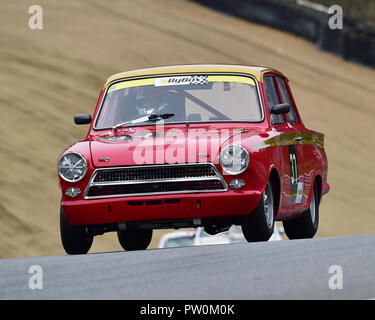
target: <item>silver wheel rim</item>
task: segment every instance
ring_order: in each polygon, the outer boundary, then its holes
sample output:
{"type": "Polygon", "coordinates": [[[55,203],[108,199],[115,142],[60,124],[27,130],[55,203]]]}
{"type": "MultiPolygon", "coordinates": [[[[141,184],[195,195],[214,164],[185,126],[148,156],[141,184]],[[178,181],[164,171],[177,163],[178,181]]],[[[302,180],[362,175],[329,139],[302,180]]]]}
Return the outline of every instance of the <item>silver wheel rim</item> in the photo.
{"type": "Polygon", "coordinates": [[[310,210],[310,214],[312,222],[313,223],[315,223],[316,215],[316,211],[315,196],[315,192],[313,191],[311,200],[309,210],[310,210]]]}
{"type": "Polygon", "coordinates": [[[266,219],[267,224],[270,229],[272,228],[274,222],[273,205],[273,199],[269,184],[266,188],[266,189],[263,195],[264,211],[266,219]]]}

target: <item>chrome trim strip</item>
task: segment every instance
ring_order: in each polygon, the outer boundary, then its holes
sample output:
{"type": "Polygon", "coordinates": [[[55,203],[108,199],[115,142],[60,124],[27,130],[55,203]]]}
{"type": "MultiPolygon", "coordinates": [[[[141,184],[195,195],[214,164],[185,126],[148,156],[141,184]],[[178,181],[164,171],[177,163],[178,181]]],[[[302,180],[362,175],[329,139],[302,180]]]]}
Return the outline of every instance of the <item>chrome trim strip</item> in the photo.
{"type": "Polygon", "coordinates": [[[184,163],[182,164],[162,164],[133,166],[113,167],[107,167],[96,169],[93,173],[87,186],[84,193],[84,199],[88,200],[93,199],[114,198],[121,197],[144,196],[154,195],[175,194],[197,193],[218,192],[224,192],[228,191],[228,186],[226,182],[214,164],[210,163],[184,163]],[[217,176],[207,177],[201,176],[188,178],[159,180],[144,180],[126,181],[103,183],[93,182],[98,172],[102,171],[122,169],[131,169],[154,168],[164,168],[168,167],[189,166],[205,166],[209,165],[212,168],[216,175],[217,176]],[[202,180],[209,180],[213,181],[217,180],[221,182],[224,188],[219,190],[206,190],[196,191],[192,190],[188,191],[160,192],[145,193],[129,194],[113,195],[99,196],[87,196],[90,187],[94,186],[121,185],[127,184],[128,185],[137,183],[138,184],[144,183],[145,184],[149,184],[156,183],[155,181],[164,183],[168,182],[199,181],[202,180]],[[183,180],[188,179],[190,180],[183,180]]]}
{"type": "Polygon", "coordinates": [[[198,181],[197,182],[204,180],[205,181],[219,181],[221,182],[220,178],[216,176],[212,177],[207,177],[197,176],[199,177],[183,178],[164,179],[152,180],[135,180],[121,181],[107,182],[93,182],[90,186],[90,187],[95,186],[103,186],[120,185],[141,184],[150,184],[159,183],[188,182],[198,181]]]}

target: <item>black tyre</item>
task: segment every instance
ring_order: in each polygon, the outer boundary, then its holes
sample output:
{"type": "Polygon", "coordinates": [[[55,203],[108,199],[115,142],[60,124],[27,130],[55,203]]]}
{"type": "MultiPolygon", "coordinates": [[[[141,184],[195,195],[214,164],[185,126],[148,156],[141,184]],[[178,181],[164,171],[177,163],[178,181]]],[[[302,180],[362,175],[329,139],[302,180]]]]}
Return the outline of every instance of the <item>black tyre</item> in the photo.
{"type": "Polygon", "coordinates": [[[140,250],[145,250],[149,245],[151,241],[152,237],[153,230],[151,229],[130,229],[128,230],[120,230],[117,232],[119,241],[123,249],[127,251],[140,250]]]}
{"type": "Polygon", "coordinates": [[[86,254],[90,250],[93,240],[93,236],[90,236],[87,231],[87,228],[82,226],[77,226],[69,224],[69,223],[62,208],[60,208],[60,232],[61,236],[62,244],[66,253],[73,255],[74,254],[86,254]]]}
{"type": "Polygon", "coordinates": [[[271,183],[269,181],[264,192],[261,200],[255,210],[249,215],[245,217],[245,221],[242,225],[242,229],[245,239],[249,242],[268,241],[271,236],[272,236],[275,222],[274,217],[274,201],[271,183]]]}
{"type": "Polygon", "coordinates": [[[283,221],[284,230],[289,239],[296,239],[313,238],[316,233],[318,229],[319,219],[319,202],[317,188],[315,183],[311,199],[309,208],[304,214],[304,215],[297,219],[283,221]]]}

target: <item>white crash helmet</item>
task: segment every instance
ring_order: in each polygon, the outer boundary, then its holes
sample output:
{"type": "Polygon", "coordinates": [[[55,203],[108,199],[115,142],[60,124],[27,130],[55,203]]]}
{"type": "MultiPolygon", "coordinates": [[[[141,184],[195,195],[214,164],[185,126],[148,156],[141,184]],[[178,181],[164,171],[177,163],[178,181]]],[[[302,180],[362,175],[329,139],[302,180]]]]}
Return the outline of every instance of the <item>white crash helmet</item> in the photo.
{"type": "Polygon", "coordinates": [[[145,87],[140,90],[137,94],[136,99],[136,107],[140,116],[146,116],[146,115],[162,113],[163,109],[167,106],[167,99],[168,93],[163,90],[159,88],[151,87],[145,87]]]}

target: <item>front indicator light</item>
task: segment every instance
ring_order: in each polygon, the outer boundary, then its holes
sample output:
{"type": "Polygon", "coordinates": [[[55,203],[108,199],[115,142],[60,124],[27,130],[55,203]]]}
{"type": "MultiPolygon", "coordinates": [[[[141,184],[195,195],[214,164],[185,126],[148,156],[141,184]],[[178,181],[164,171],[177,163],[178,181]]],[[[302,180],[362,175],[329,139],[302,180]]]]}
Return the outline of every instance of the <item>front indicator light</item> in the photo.
{"type": "Polygon", "coordinates": [[[65,191],[65,195],[71,198],[74,198],[80,195],[81,194],[81,190],[79,188],[71,187],[73,188],[69,188],[65,191]]]}
{"type": "Polygon", "coordinates": [[[245,185],[245,181],[241,179],[233,179],[229,184],[229,186],[233,189],[237,190],[242,189],[245,185]]]}

